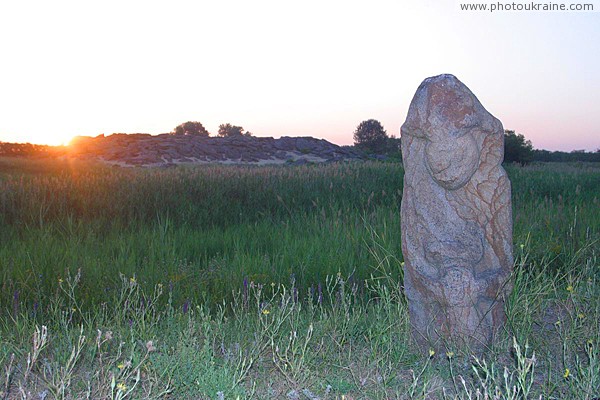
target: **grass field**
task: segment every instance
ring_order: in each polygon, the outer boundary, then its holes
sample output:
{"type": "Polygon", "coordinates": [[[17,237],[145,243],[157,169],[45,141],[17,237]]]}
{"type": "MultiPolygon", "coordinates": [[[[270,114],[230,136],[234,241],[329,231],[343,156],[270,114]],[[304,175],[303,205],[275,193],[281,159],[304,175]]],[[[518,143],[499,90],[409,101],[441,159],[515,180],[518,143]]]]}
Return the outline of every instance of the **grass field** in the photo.
{"type": "Polygon", "coordinates": [[[515,289],[507,305],[508,323],[496,346],[483,357],[474,358],[467,349],[449,348],[446,354],[423,354],[410,342],[407,310],[402,291],[399,208],[402,196],[402,166],[395,163],[364,163],[271,167],[182,167],[162,169],[121,169],[92,164],[45,160],[0,159],[0,368],[0,398],[227,398],[369,399],[388,398],[572,398],[591,399],[600,397],[600,265],[598,254],[600,235],[600,167],[596,164],[552,164],[507,168],[513,187],[515,259],[515,289]]]}

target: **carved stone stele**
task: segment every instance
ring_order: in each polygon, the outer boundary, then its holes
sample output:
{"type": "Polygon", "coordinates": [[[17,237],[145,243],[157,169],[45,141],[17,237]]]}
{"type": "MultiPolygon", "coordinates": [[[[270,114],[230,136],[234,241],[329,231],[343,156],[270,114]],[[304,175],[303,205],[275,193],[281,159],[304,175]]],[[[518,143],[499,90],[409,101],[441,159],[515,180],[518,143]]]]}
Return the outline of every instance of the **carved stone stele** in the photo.
{"type": "Polygon", "coordinates": [[[447,341],[458,342],[480,350],[489,345],[506,320],[504,301],[512,287],[509,280],[513,267],[511,189],[508,177],[501,165],[504,149],[503,128],[501,122],[489,113],[470,90],[453,75],[445,74],[425,79],[418,88],[411,102],[406,120],[401,129],[402,153],[405,173],[401,213],[402,249],[404,257],[404,283],[414,337],[422,347],[443,348],[447,341]]]}

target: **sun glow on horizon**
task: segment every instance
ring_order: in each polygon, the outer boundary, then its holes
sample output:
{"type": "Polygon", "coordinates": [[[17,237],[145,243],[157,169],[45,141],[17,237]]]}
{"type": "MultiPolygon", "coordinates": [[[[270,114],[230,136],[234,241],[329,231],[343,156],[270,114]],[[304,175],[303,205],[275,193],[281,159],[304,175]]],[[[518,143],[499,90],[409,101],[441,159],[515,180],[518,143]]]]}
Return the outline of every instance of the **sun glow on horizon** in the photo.
{"type": "Polygon", "coordinates": [[[222,122],[238,125],[258,136],[311,136],[339,144],[351,144],[353,132],[361,120],[378,119],[390,135],[398,135],[416,88],[426,77],[450,72],[459,78],[504,125],[531,140],[537,148],[552,150],[594,149],[600,147],[600,74],[600,54],[596,49],[600,36],[597,14],[469,13],[457,11],[458,3],[436,0],[405,2],[394,0],[355,1],[347,0],[284,2],[278,0],[205,2],[178,0],[169,3],[108,0],[96,3],[67,0],[48,2],[8,2],[0,6],[0,57],[8,62],[0,63],[0,141],[66,145],[75,136],[109,135],[115,132],[160,134],[186,121],[200,121],[213,136],[222,122]]]}
{"type": "Polygon", "coordinates": [[[53,134],[45,133],[39,134],[8,134],[0,136],[0,141],[4,142],[21,143],[27,143],[39,145],[60,146],[68,146],[77,135],[58,133],[53,134]]]}

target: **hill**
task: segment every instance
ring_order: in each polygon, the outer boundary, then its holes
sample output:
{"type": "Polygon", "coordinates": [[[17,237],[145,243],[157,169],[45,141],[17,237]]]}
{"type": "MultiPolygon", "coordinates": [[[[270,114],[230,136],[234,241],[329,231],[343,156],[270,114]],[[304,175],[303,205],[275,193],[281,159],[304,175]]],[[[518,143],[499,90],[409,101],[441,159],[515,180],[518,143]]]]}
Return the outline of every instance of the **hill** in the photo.
{"type": "Polygon", "coordinates": [[[0,142],[0,156],[70,158],[84,160],[99,161],[113,165],[154,167],[181,164],[241,164],[252,165],[316,163],[358,159],[364,158],[361,154],[350,148],[338,146],[323,139],[308,137],[283,137],[276,139],[269,137],[236,136],[230,137],[207,137],[191,135],[182,135],[160,134],[161,135],[116,133],[108,136],[100,135],[95,137],[81,136],[75,137],[68,146],[35,145],[27,143],[8,143],[0,142]]]}
{"type": "Polygon", "coordinates": [[[177,135],[163,134],[159,135],[139,134],[114,134],[109,136],[85,137],[76,137],[68,148],[66,154],[70,157],[82,159],[92,159],[123,166],[161,166],[186,163],[201,164],[253,164],[257,165],[293,163],[298,164],[310,162],[327,162],[361,158],[359,154],[350,149],[343,148],[325,140],[308,137],[283,137],[279,138],[239,136],[229,137],[206,137],[190,135],[177,135]]]}

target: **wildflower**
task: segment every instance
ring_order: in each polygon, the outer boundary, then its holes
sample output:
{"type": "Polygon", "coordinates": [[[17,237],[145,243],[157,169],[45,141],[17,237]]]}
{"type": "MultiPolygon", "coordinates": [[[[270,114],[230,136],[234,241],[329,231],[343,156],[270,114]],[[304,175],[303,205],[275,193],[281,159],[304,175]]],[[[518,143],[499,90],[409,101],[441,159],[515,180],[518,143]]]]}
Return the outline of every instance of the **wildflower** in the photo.
{"type": "Polygon", "coordinates": [[[13,306],[15,310],[14,309],[16,315],[17,314],[19,302],[19,292],[17,289],[13,294],[13,306]]]}
{"type": "Polygon", "coordinates": [[[445,353],[447,354],[445,355],[449,358],[447,359],[452,359],[454,355],[454,352],[450,351],[449,351],[445,353]]]}
{"type": "Polygon", "coordinates": [[[569,368],[566,368],[564,373],[563,376],[566,379],[568,379],[570,375],[570,371],[569,368]]]}
{"type": "Polygon", "coordinates": [[[71,310],[73,312],[77,311],[76,310],[76,308],[72,307],[71,310]]]}
{"type": "Polygon", "coordinates": [[[118,369],[121,370],[125,368],[125,365],[123,363],[119,363],[117,366],[118,369]]]}
{"type": "Polygon", "coordinates": [[[133,277],[130,278],[130,282],[131,284],[135,284],[136,283],[136,279],[134,275],[133,277]]]}
{"type": "Polygon", "coordinates": [[[561,321],[559,320],[558,319],[555,323],[556,327],[557,326],[561,325],[561,321]]]}
{"type": "Polygon", "coordinates": [[[121,383],[117,384],[117,388],[119,391],[123,391],[123,392],[127,390],[127,387],[124,382],[119,382],[121,383]]]}
{"type": "Polygon", "coordinates": [[[405,263],[403,260],[400,264],[401,267],[404,267],[405,263]]]}
{"type": "Polygon", "coordinates": [[[527,367],[530,367],[536,363],[536,358],[534,353],[533,356],[530,358],[525,358],[525,362],[527,367]]]}
{"type": "Polygon", "coordinates": [[[274,288],[275,287],[275,283],[273,282],[271,282],[271,287],[274,288]]]}
{"type": "Polygon", "coordinates": [[[435,350],[434,350],[430,348],[429,351],[429,357],[433,357],[435,354],[435,350]]]}
{"type": "Polygon", "coordinates": [[[569,292],[572,293],[574,289],[572,285],[567,285],[569,286],[565,289],[569,292]]]}
{"type": "Polygon", "coordinates": [[[262,312],[263,315],[268,315],[270,314],[270,310],[266,309],[265,308],[262,312]]]}
{"type": "Polygon", "coordinates": [[[156,351],[156,347],[153,345],[153,341],[151,340],[149,340],[146,344],[147,351],[150,352],[156,351]]]}
{"type": "Polygon", "coordinates": [[[58,283],[61,284],[65,281],[63,279],[59,277],[58,279],[58,283]]]}
{"type": "Polygon", "coordinates": [[[580,313],[576,316],[580,319],[584,319],[585,318],[585,314],[581,313],[580,313]]]}
{"type": "Polygon", "coordinates": [[[158,285],[157,285],[159,289],[162,289],[163,288],[163,284],[162,283],[158,283],[158,285]]]}
{"type": "Polygon", "coordinates": [[[318,295],[318,304],[322,304],[323,298],[322,286],[321,282],[319,282],[317,287],[318,295]]]}

